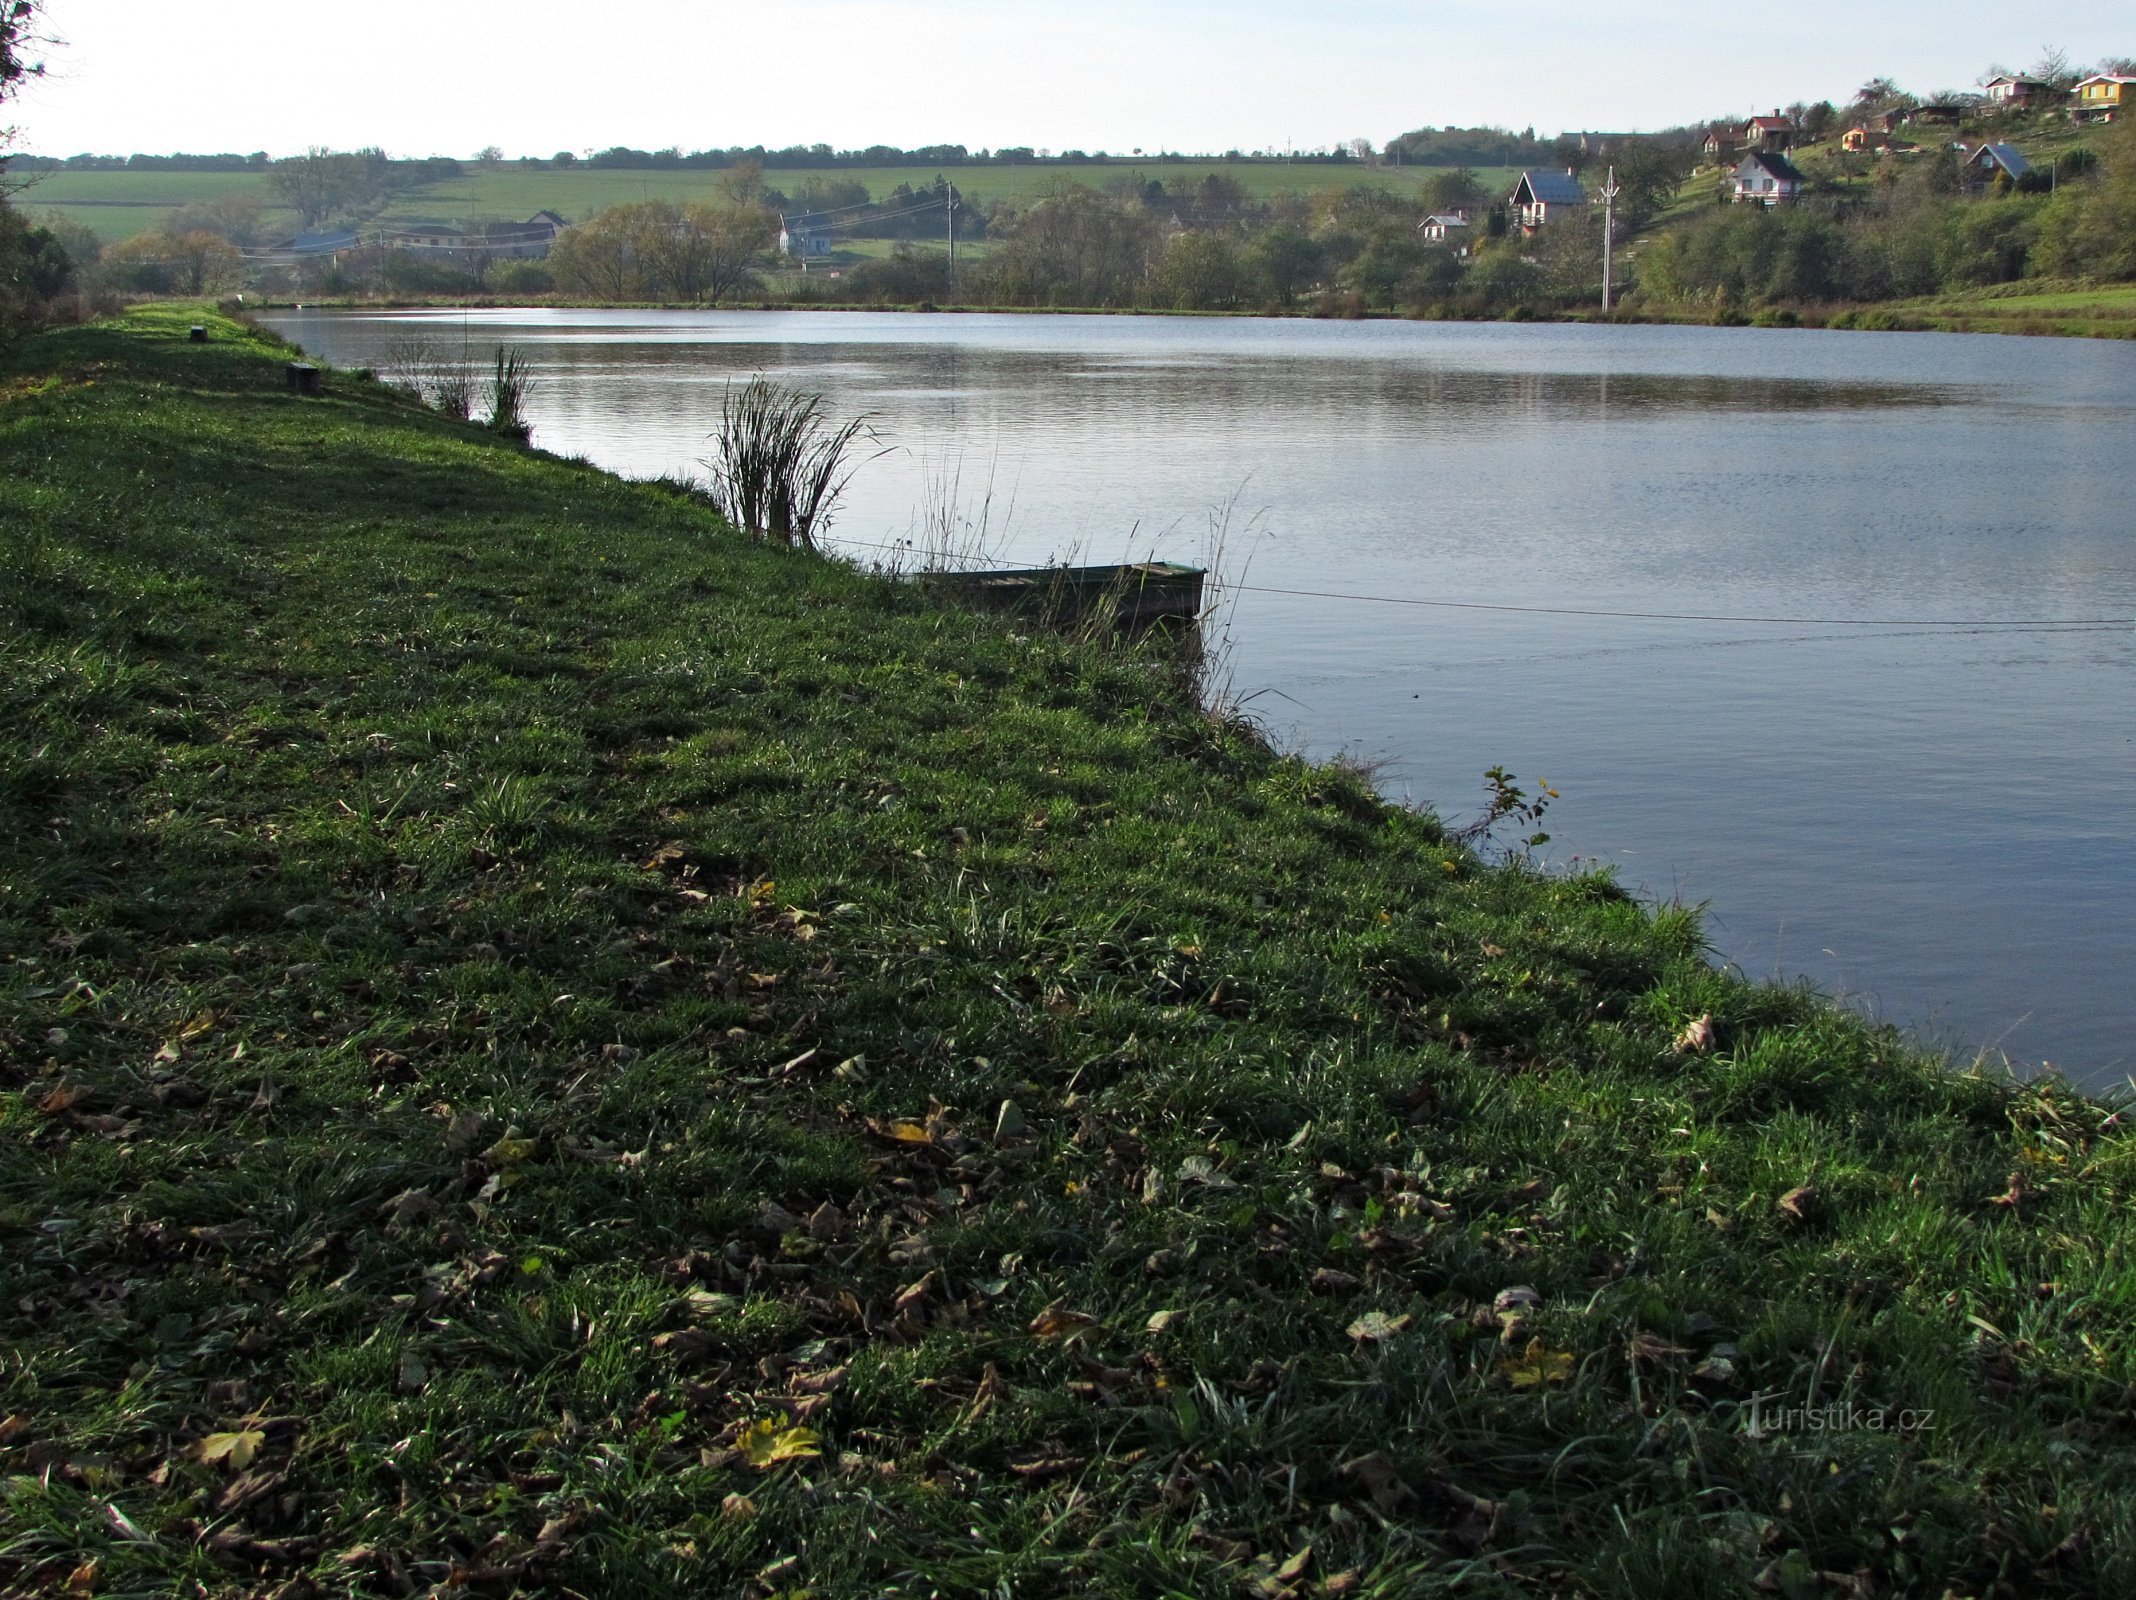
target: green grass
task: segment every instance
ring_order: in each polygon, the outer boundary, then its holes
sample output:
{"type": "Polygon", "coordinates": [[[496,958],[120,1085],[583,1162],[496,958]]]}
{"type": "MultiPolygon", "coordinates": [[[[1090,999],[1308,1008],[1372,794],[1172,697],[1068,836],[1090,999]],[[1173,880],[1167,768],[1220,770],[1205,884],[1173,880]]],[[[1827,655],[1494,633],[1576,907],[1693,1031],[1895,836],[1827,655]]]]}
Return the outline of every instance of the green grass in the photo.
{"type": "Polygon", "coordinates": [[[179,306],[0,351],[0,1591],[166,1595],[486,1593],[925,1595],[2106,1595],[2136,1590],[2134,1146],[2116,1118],[2070,1091],[1962,1078],[1806,995],[1745,984],[1706,965],[1692,915],[1637,906],[1610,883],[1489,864],[1342,771],[1308,767],[1197,708],[1164,656],[1078,645],[926,604],[907,586],[739,540],[687,495],[513,448],[337,371],[314,402],[286,395],[270,342],[179,306]],[[1754,1435],[1751,1396],[1927,1425],[1754,1435]],[[776,1437],[820,1454],[753,1465],[776,1437]]]}
{"type": "Polygon", "coordinates": [[[1892,303],[1886,310],[1909,325],[1941,331],[2136,338],[2136,284],[2086,284],[2018,282],[1982,290],[1892,303]]]}
{"type": "MultiPolygon", "coordinates": [[[[587,168],[527,171],[508,164],[495,170],[472,168],[462,177],[407,190],[366,222],[388,226],[456,226],[527,218],[546,208],[577,222],[606,207],[646,199],[694,200],[716,198],[717,171],[635,171],[587,168]]],[[[33,213],[56,211],[113,243],[157,227],[179,206],[245,193],[263,201],[268,232],[292,233],[297,225],[296,214],[277,204],[264,174],[119,170],[39,173],[16,202],[33,213]]],[[[1236,178],[1255,199],[1374,184],[1407,192],[1420,188],[1438,169],[1412,167],[1371,169],[1353,164],[1192,161],[986,167],[944,169],[969,203],[1034,199],[1064,180],[1100,187],[1116,177],[1138,174],[1174,185],[1192,184],[1211,172],[1236,178]]],[[[791,194],[810,176],[862,182],[876,199],[885,198],[900,183],[922,186],[938,175],[932,168],[842,169],[771,171],[766,179],[791,194]]],[[[1484,169],[1476,174],[1493,191],[1510,187],[1516,173],[1484,169]]]]}

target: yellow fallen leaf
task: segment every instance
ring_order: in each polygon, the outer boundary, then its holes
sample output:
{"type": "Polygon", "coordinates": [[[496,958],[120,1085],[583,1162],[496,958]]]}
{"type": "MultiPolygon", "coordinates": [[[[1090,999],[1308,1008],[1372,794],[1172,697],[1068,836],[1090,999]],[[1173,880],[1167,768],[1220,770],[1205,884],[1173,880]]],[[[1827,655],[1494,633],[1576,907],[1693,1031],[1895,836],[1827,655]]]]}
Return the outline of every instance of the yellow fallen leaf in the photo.
{"type": "Polygon", "coordinates": [[[517,1164],[531,1158],[536,1148],[536,1141],[508,1134],[482,1153],[484,1159],[494,1165],[505,1166],[517,1164]]]}
{"type": "Polygon", "coordinates": [[[1361,1342],[1378,1342],[1393,1338],[1408,1329],[1414,1320],[1410,1315],[1392,1316],[1384,1312],[1372,1311],[1364,1314],[1350,1324],[1346,1330],[1350,1337],[1361,1342]]]}
{"type": "Polygon", "coordinates": [[[813,1458],[821,1456],[820,1436],[816,1431],[805,1427],[781,1428],[775,1419],[765,1418],[751,1425],[736,1442],[745,1460],[758,1469],[765,1470],[787,1461],[813,1458]]]}
{"type": "Polygon", "coordinates": [[[1569,1352],[1548,1350],[1541,1339],[1534,1339],[1518,1357],[1508,1355],[1500,1360],[1498,1371],[1514,1389],[1522,1389],[1566,1381],[1571,1376],[1575,1363],[1573,1355],[1569,1352]]]}
{"type": "Polygon", "coordinates": [[[210,1032],[219,1020],[212,1009],[203,1009],[179,1029],[179,1039],[188,1040],[210,1032]]]}
{"type": "Polygon", "coordinates": [[[242,1472],[250,1466],[265,1442],[265,1434],[256,1429],[211,1434],[202,1441],[198,1449],[198,1456],[203,1463],[226,1462],[232,1470],[242,1472]]]}

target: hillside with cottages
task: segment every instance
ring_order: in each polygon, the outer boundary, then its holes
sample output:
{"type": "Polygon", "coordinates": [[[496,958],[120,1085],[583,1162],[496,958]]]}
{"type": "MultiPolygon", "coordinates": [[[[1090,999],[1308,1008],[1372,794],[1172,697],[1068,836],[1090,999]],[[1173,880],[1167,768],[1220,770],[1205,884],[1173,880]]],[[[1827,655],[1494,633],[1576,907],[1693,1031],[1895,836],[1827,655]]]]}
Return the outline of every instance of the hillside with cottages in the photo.
{"type": "MultiPolygon", "coordinates": [[[[17,160],[48,274],[91,296],[243,293],[270,299],[466,299],[624,303],[936,304],[1487,318],[1594,314],[1603,306],[1605,253],[1616,265],[1614,314],[1682,319],[1827,321],[1891,302],[2005,291],[2034,279],[2059,292],[2136,281],[2136,162],[2125,112],[2136,94],[2136,63],[2115,60],[2083,72],[2051,58],[2029,74],[1990,69],[1975,90],[1914,96],[1887,78],[1869,81],[1845,104],[1806,101],[1651,134],[1423,128],[1385,144],[1286,156],[1237,151],[1211,158],[1010,151],[607,152],[594,158],[393,161],[377,150],[266,157],[17,160]],[[153,226],[111,237],[153,213],[153,226]]],[[[2115,290],[2094,296],[2113,323],[2115,290]]]]}

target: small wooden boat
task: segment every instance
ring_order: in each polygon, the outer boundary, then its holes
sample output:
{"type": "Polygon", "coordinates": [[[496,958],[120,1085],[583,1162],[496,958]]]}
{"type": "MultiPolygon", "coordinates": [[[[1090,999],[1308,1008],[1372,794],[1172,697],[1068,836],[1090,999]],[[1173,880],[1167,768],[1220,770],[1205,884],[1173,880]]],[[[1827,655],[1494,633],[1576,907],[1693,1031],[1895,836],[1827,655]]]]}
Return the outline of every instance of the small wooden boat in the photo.
{"type": "Polygon", "coordinates": [[[923,580],[935,592],[980,607],[1030,617],[1054,626],[1107,625],[1118,632],[1138,634],[1159,626],[1177,629],[1191,627],[1201,618],[1205,569],[1155,561],[1126,564],[925,574],[923,580]]]}

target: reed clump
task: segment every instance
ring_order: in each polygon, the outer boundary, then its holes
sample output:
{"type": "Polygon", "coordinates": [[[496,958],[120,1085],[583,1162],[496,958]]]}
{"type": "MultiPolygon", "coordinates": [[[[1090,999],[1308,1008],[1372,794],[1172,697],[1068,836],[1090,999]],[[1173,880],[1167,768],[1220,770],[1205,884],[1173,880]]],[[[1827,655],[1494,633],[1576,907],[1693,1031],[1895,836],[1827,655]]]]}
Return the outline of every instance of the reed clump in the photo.
{"type": "Polygon", "coordinates": [[[867,414],[836,425],[828,414],[823,394],[792,389],[759,376],[725,396],[712,457],[702,462],[709,475],[708,488],[723,518],[758,539],[813,550],[860,462],[855,446],[877,439],[867,414]]]}

